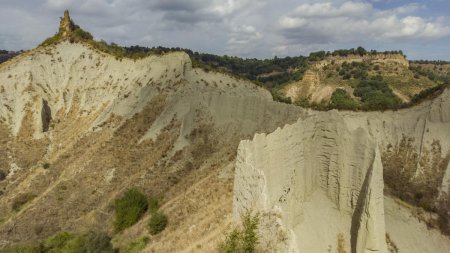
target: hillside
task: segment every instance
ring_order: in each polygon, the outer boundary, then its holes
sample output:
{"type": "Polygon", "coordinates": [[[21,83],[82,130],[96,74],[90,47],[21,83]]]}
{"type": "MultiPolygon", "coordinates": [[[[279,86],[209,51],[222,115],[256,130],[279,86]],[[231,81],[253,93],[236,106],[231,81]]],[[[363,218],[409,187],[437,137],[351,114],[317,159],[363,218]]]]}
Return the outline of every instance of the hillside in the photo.
{"type": "MultiPolygon", "coordinates": [[[[73,23],[67,11],[61,20],[59,32],[40,46],[0,64],[0,252],[77,252],[103,248],[106,252],[219,252],[220,244],[228,242],[247,214],[258,218],[249,232],[251,239],[256,237],[255,252],[352,252],[450,252],[448,195],[450,183],[450,90],[444,87],[424,96],[427,100],[410,108],[383,112],[316,111],[274,101],[270,91],[242,77],[204,67],[184,51],[128,55],[126,49],[91,40],[92,36],[73,23]]],[[[304,73],[313,80],[318,75],[304,73]]]]}

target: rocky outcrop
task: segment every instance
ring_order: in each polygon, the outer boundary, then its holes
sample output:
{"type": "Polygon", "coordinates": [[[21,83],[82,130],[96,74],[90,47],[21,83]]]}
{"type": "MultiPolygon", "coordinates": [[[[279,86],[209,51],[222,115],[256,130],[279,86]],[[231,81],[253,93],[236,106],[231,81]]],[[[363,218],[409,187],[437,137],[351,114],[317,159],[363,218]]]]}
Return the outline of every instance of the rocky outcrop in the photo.
{"type": "Polygon", "coordinates": [[[74,30],[75,30],[75,25],[71,19],[68,10],[65,10],[64,15],[64,16],[60,18],[60,23],[59,32],[63,38],[69,38],[74,30]]]}

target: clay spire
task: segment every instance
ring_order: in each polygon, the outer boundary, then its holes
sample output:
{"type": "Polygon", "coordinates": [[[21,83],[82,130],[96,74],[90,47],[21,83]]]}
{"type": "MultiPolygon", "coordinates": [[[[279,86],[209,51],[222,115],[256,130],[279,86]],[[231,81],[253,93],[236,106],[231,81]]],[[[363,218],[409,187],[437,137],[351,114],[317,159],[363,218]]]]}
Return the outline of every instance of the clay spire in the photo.
{"type": "Polygon", "coordinates": [[[75,26],[70,17],[69,12],[68,10],[65,10],[64,15],[61,19],[60,21],[60,25],[59,32],[62,36],[64,38],[69,38],[71,34],[73,30],[74,32],[75,26]]]}

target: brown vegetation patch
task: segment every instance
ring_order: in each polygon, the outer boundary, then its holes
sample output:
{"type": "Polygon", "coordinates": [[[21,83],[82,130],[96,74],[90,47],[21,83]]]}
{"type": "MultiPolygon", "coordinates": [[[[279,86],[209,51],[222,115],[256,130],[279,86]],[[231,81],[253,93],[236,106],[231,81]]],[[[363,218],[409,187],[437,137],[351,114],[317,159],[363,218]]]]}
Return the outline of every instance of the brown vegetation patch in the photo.
{"type": "Polygon", "coordinates": [[[436,219],[426,220],[428,225],[432,227],[439,227],[443,233],[449,229],[448,220],[448,208],[442,210],[445,205],[441,205],[440,203],[449,201],[447,196],[440,196],[440,191],[441,183],[450,160],[450,152],[446,154],[442,153],[440,142],[436,140],[431,144],[430,148],[423,147],[420,154],[416,151],[414,143],[414,138],[404,136],[399,144],[395,146],[389,145],[382,156],[382,161],[384,169],[384,180],[386,184],[386,191],[398,197],[402,200],[431,212],[437,213],[440,216],[445,216],[436,219]],[[441,223],[446,221],[446,225],[441,223]]]}
{"type": "Polygon", "coordinates": [[[27,203],[35,198],[36,196],[35,194],[27,193],[19,195],[17,197],[13,199],[11,207],[13,211],[19,211],[21,207],[27,203]]]}
{"type": "MultiPolygon", "coordinates": [[[[11,140],[10,132],[9,130],[4,124],[0,123],[0,173],[4,172],[5,177],[9,170],[9,166],[10,162],[8,151],[9,151],[8,145],[9,146],[8,142],[11,140]]],[[[0,181],[2,181],[2,178],[0,174],[0,181]]]]}

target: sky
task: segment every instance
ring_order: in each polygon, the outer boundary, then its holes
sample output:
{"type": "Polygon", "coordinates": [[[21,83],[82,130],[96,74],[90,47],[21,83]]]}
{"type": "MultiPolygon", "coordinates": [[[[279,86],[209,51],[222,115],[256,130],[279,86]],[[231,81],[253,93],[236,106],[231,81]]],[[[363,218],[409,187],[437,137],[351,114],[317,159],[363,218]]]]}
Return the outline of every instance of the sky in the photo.
{"type": "Polygon", "coordinates": [[[403,50],[409,59],[450,60],[450,0],[411,1],[401,0],[332,0],[140,0],[0,0],[0,49],[13,50],[34,48],[46,38],[52,36],[58,29],[60,17],[67,8],[74,22],[93,34],[95,38],[127,46],[135,45],[148,46],[182,47],[201,52],[250,58],[265,58],[306,55],[313,51],[361,47],[368,49],[383,50],[403,50]]]}

